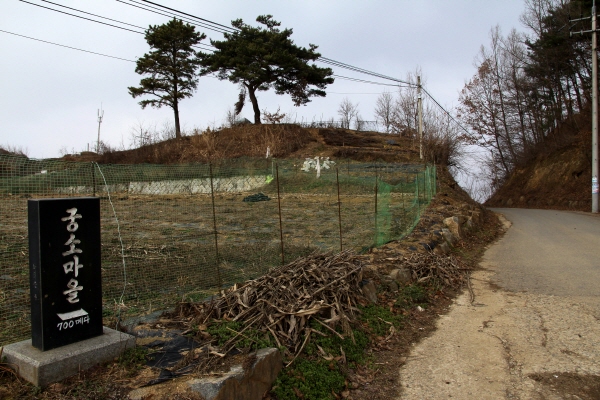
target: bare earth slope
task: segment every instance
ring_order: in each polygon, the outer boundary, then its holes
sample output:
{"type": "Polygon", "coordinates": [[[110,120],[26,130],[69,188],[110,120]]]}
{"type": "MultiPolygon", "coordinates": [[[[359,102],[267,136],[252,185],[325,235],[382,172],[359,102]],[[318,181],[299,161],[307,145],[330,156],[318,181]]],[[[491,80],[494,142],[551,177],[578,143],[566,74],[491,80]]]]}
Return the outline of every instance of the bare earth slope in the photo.
{"type": "Polygon", "coordinates": [[[524,166],[517,167],[499,190],[484,205],[491,207],[546,208],[591,211],[591,144],[582,138],[583,134],[574,138],[570,144],[545,152],[541,152],[524,166]]]}
{"type": "Polygon", "coordinates": [[[474,302],[467,291],[454,302],[449,313],[439,319],[437,332],[417,345],[400,371],[401,399],[440,399],[444,398],[477,399],[600,399],[600,291],[595,284],[600,274],[599,252],[596,239],[600,234],[600,217],[568,212],[505,209],[500,211],[507,216],[506,226],[512,226],[501,240],[488,249],[481,264],[482,270],[473,273],[474,302]]]}

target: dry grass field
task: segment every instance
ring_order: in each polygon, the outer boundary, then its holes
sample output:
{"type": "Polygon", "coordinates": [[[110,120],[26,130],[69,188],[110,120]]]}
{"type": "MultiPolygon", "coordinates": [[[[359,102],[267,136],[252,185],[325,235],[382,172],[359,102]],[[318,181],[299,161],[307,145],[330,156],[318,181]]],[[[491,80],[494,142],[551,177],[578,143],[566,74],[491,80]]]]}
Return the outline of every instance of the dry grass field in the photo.
{"type": "Polygon", "coordinates": [[[52,188],[86,184],[89,192],[74,195],[101,195],[103,300],[106,325],[115,325],[117,317],[126,318],[169,307],[183,299],[199,300],[213,295],[219,287],[260,276],[270,268],[317,250],[340,250],[340,231],[342,248],[364,251],[378,241],[400,237],[411,228],[420,209],[415,203],[414,175],[424,167],[415,163],[418,156],[413,140],[370,132],[357,132],[340,129],[305,129],[292,125],[245,126],[203,133],[129,150],[95,154],[69,155],[57,161],[29,160],[24,157],[0,160],[0,345],[27,337],[29,333],[29,281],[26,202],[31,197],[65,197],[52,188]],[[96,191],[105,175],[110,184],[190,178],[208,179],[208,162],[213,162],[215,175],[232,176],[243,173],[275,176],[279,164],[279,190],[281,209],[281,232],[276,179],[251,192],[217,192],[214,199],[208,194],[148,195],[115,192],[111,194],[112,207],[105,192],[96,191]],[[336,173],[331,168],[320,177],[299,171],[304,157],[330,157],[339,171],[340,187],[339,209],[336,173]],[[397,185],[389,195],[378,194],[379,209],[387,212],[375,219],[375,177],[378,173],[389,184],[397,185]],[[243,198],[261,191],[271,201],[243,202],[243,198]],[[254,159],[248,165],[244,157],[263,157],[267,146],[276,159],[254,159]],[[376,229],[389,231],[376,239],[376,229]]]}
{"type": "MultiPolygon", "coordinates": [[[[167,308],[181,299],[199,300],[214,294],[218,288],[258,277],[270,268],[316,251],[347,249],[366,250],[374,243],[375,230],[374,195],[364,194],[341,195],[339,208],[337,194],[293,193],[281,194],[281,232],[279,214],[279,204],[276,190],[268,187],[263,192],[270,201],[244,202],[244,198],[252,193],[221,193],[214,196],[214,206],[211,195],[141,195],[113,194],[110,201],[103,197],[101,203],[103,299],[106,324],[113,325],[118,314],[123,318],[167,308]],[[281,235],[283,234],[283,261],[281,235]]],[[[29,286],[26,196],[10,196],[2,201],[2,234],[0,250],[3,255],[0,263],[0,345],[26,337],[29,329],[29,286]]],[[[412,194],[394,193],[387,202],[396,230],[408,229],[413,218],[403,207],[413,202],[412,194]]]]}

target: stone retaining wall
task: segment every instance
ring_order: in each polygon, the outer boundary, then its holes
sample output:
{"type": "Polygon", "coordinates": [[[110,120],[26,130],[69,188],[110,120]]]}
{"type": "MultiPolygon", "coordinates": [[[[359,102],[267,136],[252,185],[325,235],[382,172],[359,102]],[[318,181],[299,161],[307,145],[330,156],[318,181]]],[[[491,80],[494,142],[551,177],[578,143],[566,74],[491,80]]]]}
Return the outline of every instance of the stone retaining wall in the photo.
{"type": "MultiPolygon", "coordinates": [[[[203,178],[201,179],[171,180],[144,182],[130,182],[125,184],[105,185],[98,185],[95,189],[95,193],[118,193],[140,194],[155,195],[188,194],[207,194],[211,193],[211,183],[209,178],[203,178]]],[[[213,178],[213,186],[215,192],[248,192],[262,187],[267,184],[267,176],[263,175],[256,176],[242,176],[222,178],[213,178]]],[[[70,187],[54,188],[55,193],[64,194],[88,194],[93,192],[93,188],[89,186],[74,186],[70,187]]]]}

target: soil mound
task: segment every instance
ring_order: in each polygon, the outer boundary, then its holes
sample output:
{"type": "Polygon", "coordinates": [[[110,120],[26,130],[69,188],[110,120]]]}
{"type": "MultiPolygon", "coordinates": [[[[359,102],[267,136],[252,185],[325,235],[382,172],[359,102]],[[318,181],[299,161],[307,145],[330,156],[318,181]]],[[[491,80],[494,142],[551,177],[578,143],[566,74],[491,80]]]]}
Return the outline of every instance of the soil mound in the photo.
{"type": "Polygon", "coordinates": [[[591,211],[591,147],[585,135],[581,135],[581,139],[547,153],[540,154],[524,166],[516,169],[505,183],[484,205],[492,207],[546,208],[553,209],[567,209],[583,211],[591,211]]]}

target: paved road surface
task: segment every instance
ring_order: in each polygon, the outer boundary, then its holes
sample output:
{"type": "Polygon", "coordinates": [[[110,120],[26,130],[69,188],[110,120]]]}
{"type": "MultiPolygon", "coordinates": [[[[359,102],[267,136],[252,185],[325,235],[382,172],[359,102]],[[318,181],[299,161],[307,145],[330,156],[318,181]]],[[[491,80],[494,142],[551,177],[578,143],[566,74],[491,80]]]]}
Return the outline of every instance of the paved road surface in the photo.
{"type": "Polygon", "coordinates": [[[417,345],[400,372],[403,388],[402,399],[525,399],[600,398],[600,380],[592,376],[600,376],[600,216],[581,213],[545,210],[497,209],[507,218],[506,226],[512,225],[502,239],[488,249],[481,265],[484,270],[475,272],[472,278],[476,301],[471,303],[467,292],[460,296],[447,314],[440,318],[437,332],[417,345]]]}
{"type": "Polygon", "coordinates": [[[586,296],[600,296],[600,218],[589,214],[548,210],[508,209],[497,209],[496,211],[504,215],[513,225],[500,244],[489,249],[486,255],[487,260],[499,266],[493,279],[506,290],[550,295],[567,296],[575,295],[586,296]]]}

